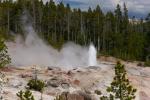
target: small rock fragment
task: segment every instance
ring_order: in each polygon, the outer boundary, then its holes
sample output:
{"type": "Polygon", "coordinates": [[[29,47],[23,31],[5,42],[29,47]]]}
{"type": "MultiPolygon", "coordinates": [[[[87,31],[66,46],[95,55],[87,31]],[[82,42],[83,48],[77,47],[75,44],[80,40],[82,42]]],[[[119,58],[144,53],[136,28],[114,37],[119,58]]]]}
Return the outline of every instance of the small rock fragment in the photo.
{"type": "Polygon", "coordinates": [[[72,76],[73,75],[72,71],[68,71],[67,74],[67,75],[72,76]]]}
{"type": "Polygon", "coordinates": [[[21,76],[20,74],[21,78],[25,78],[32,77],[32,75],[28,74],[21,74],[21,76]]]}
{"type": "Polygon", "coordinates": [[[61,83],[61,87],[64,89],[67,89],[71,86],[67,83],[61,83]]]}
{"type": "Polygon", "coordinates": [[[53,70],[53,68],[51,67],[46,68],[49,70],[53,70]]]}

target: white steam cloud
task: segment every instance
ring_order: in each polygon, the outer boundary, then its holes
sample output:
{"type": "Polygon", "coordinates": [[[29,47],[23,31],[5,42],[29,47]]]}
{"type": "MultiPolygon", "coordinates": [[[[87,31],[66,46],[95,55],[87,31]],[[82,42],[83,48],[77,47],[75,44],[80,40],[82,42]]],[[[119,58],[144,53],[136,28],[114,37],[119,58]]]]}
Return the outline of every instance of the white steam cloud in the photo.
{"type": "Polygon", "coordinates": [[[71,67],[88,66],[89,64],[88,59],[89,61],[89,51],[88,47],[82,47],[79,45],[69,42],[63,45],[62,49],[59,51],[56,50],[52,47],[46,44],[43,40],[38,37],[31,24],[27,23],[27,18],[25,15],[23,18],[23,27],[26,34],[27,34],[25,40],[20,37],[22,36],[16,36],[15,42],[9,42],[7,43],[8,49],[8,54],[9,52],[11,59],[12,57],[12,65],[19,66],[28,66],[32,65],[49,66],[54,66],[71,67]]]}

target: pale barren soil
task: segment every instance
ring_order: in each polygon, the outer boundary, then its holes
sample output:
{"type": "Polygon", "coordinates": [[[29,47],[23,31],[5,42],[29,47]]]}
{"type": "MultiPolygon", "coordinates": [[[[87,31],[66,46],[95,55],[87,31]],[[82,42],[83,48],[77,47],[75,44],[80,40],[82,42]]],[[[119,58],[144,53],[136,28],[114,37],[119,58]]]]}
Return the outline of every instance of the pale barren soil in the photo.
{"type": "MultiPolygon", "coordinates": [[[[38,78],[46,82],[46,86],[44,89],[43,96],[43,100],[53,100],[55,96],[61,93],[61,92],[68,91],[72,93],[75,93],[80,91],[84,92],[92,97],[93,100],[96,100],[100,97],[93,92],[96,90],[100,90],[105,96],[106,92],[106,87],[110,85],[111,82],[114,75],[114,70],[115,60],[111,58],[112,59],[107,60],[101,57],[100,61],[99,66],[97,66],[81,68],[76,67],[72,69],[65,69],[65,67],[55,67],[51,66],[47,67],[41,66],[35,66],[38,71],[38,78]]],[[[3,87],[3,96],[4,100],[17,100],[17,98],[16,93],[21,90],[24,90],[27,85],[28,80],[30,80],[33,76],[35,65],[31,66],[23,67],[11,67],[5,68],[0,71],[4,74],[5,74],[5,78],[6,82],[3,87]]],[[[150,69],[149,67],[145,67],[137,66],[138,62],[121,62],[126,65],[127,74],[129,79],[134,87],[137,88],[136,100],[150,100],[150,69]]],[[[36,100],[39,100],[41,96],[41,93],[36,91],[32,90],[33,94],[34,95],[36,100]]]]}

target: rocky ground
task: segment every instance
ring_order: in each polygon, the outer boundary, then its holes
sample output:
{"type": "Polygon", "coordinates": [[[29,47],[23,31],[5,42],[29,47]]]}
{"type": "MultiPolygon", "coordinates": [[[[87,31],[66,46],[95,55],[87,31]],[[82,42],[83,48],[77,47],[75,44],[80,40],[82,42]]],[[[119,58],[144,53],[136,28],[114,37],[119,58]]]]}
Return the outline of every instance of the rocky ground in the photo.
{"type": "MultiPolygon", "coordinates": [[[[5,76],[6,83],[4,84],[3,89],[3,93],[2,93],[4,100],[17,100],[17,98],[16,93],[21,90],[25,89],[27,82],[32,78],[35,67],[36,67],[38,75],[38,78],[46,82],[46,86],[44,89],[43,96],[43,100],[54,100],[55,97],[63,92],[70,92],[69,96],[70,100],[84,100],[85,96],[86,98],[90,98],[93,100],[98,100],[99,96],[93,91],[97,90],[101,90],[104,95],[106,93],[105,88],[110,85],[111,82],[114,75],[114,67],[116,60],[109,58],[109,60],[105,58],[101,58],[100,60],[101,60],[98,66],[94,66],[81,68],[77,67],[70,69],[66,69],[63,67],[55,67],[51,66],[47,67],[32,65],[34,66],[22,67],[8,67],[1,70],[1,71],[5,76]],[[72,99],[75,98],[77,99],[72,99]]],[[[126,69],[128,73],[128,77],[134,87],[138,89],[136,96],[136,100],[150,100],[150,68],[148,67],[137,66],[138,62],[121,62],[126,65],[126,69]]],[[[41,94],[40,92],[32,91],[35,98],[35,100],[40,100],[41,94]]]]}

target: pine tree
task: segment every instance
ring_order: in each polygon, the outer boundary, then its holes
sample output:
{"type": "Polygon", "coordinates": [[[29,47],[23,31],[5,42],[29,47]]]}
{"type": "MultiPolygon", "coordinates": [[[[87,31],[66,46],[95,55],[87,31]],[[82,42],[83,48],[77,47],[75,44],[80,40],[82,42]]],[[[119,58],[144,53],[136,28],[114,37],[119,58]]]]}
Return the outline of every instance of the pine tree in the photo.
{"type": "Polygon", "coordinates": [[[127,27],[129,23],[128,16],[128,10],[125,3],[124,4],[124,10],[123,23],[123,29],[125,34],[127,34],[127,27]]]}
{"type": "Polygon", "coordinates": [[[114,39],[113,38],[114,34],[113,33],[115,32],[114,29],[115,31],[114,27],[115,23],[114,22],[114,16],[112,12],[107,12],[107,14],[106,14],[104,22],[105,22],[103,26],[103,33],[104,35],[102,36],[106,36],[102,38],[105,38],[106,46],[105,47],[105,51],[106,49],[105,54],[107,51],[107,54],[112,54],[110,53],[111,51],[114,47],[113,48],[114,39]]]}
{"type": "Polygon", "coordinates": [[[104,15],[99,5],[97,5],[93,12],[94,16],[93,14],[94,21],[93,19],[94,23],[93,21],[94,25],[94,29],[95,37],[95,42],[94,42],[96,46],[97,44],[97,48],[99,52],[100,50],[100,45],[102,45],[101,41],[99,40],[103,38],[103,33],[102,35],[103,31],[103,26],[104,22],[103,24],[104,20],[104,15]]]}
{"type": "Polygon", "coordinates": [[[7,47],[2,39],[0,37],[0,68],[4,67],[11,62],[11,58],[9,56],[7,51],[7,47]]]}
{"type": "Polygon", "coordinates": [[[125,69],[125,66],[120,63],[120,62],[117,62],[116,66],[115,66],[115,76],[113,82],[111,83],[111,86],[107,88],[107,91],[110,93],[110,96],[109,97],[105,97],[105,96],[104,97],[101,97],[101,100],[114,100],[113,98],[115,98],[115,99],[119,99],[119,100],[132,100],[135,99],[135,92],[136,92],[136,89],[133,88],[132,86],[130,85],[129,80],[127,79],[126,75],[127,74],[125,69]],[[105,97],[105,98],[107,98],[107,99],[103,99],[105,97]],[[109,99],[108,98],[109,98],[109,99]]]}
{"type": "Polygon", "coordinates": [[[145,51],[146,55],[146,63],[148,60],[149,64],[147,65],[150,65],[150,59],[149,61],[150,55],[150,27],[149,29],[150,25],[150,13],[149,13],[146,19],[147,23],[145,24],[146,38],[146,53],[145,51]]]}
{"type": "Polygon", "coordinates": [[[147,16],[146,21],[144,20],[139,23],[135,20],[136,16],[134,18],[130,23],[128,15],[128,10],[124,2],[123,10],[121,10],[121,6],[118,4],[114,13],[109,11],[104,15],[99,5],[94,9],[89,8],[88,11],[83,11],[77,8],[72,10],[69,4],[64,5],[63,1],[58,4],[55,4],[54,0],[50,0],[45,3],[41,0],[0,0],[0,33],[7,39],[12,39],[10,35],[6,33],[12,32],[15,34],[19,34],[23,35],[23,30],[21,26],[22,24],[20,18],[24,12],[26,10],[30,16],[30,18],[33,22],[32,23],[36,31],[44,40],[55,48],[60,49],[64,42],[71,41],[84,45],[88,45],[92,41],[96,47],[101,53],[113,56],[127,60],[127,59],[134,60],[146,60],[146,56],[150,54],[150,14],[147,16]],[[146,40],[144,44],[144,40],[146,40]]]}
{"type": "Polygon", "coordinates": [[[121,33],[122,23],[122,15],[121,6],[118,4],[115,11],[116,23],[116,33],[121,33]]]}

